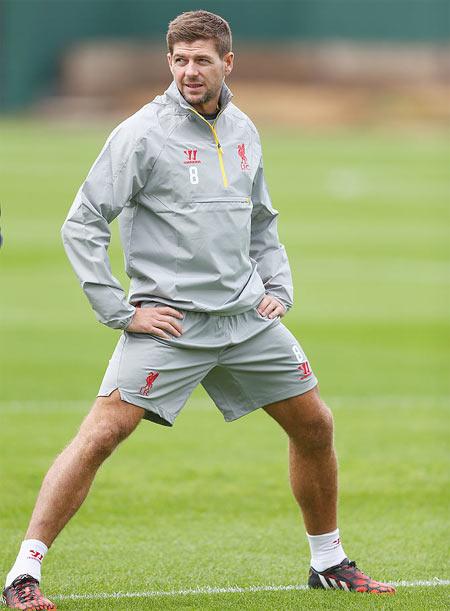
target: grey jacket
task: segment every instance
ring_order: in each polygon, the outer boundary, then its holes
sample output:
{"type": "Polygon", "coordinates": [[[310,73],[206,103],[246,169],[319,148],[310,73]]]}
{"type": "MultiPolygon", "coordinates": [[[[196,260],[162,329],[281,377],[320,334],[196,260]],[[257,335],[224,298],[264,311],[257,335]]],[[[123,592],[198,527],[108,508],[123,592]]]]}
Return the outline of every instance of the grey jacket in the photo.
{"type": "Polygon", "coordinates": [[[130,323],[137,302],[152,300],[177,308],[223,315],[237,314],[255,307],[266,293],[273,295],[288,308],[292,305],[293,293],[291,273],[284,247],[279,242],[277,231],[277,212],[273,209],[264,179],[260,139],[254,125],[231,101],[232,94],[226,85],[222,87],[219,114],[214,122],[208,122],[186,102],[173,82],[164,95],[159,96],[121,124],[113,131],[78,192],[62,228],[65,250],[98,319],[110,327],[124,329],[130,323]],[[110,240],[109,223],[119,215],[119,224],[126,265],[126,271],[131,280],[128,298],[112,274],[107,250],[110,240]]]}

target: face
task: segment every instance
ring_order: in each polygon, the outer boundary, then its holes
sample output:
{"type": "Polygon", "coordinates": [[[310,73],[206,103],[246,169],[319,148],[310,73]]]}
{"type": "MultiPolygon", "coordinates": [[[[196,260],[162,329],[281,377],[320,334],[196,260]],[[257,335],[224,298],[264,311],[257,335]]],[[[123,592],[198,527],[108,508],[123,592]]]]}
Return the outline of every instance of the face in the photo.
{"type": "Polygon", "coordinates": [[[170,68],[177,86],[185,100],[199,112],[205,114],[212,114],[216,110],[224,78],[230,74],[232,69],[234,56],[232,52],[227,53],[222,59],[218,54],[213,40],[199,40],[192,42],[183,42],[175,43],[172,54],[167,55],[170,68]]]}

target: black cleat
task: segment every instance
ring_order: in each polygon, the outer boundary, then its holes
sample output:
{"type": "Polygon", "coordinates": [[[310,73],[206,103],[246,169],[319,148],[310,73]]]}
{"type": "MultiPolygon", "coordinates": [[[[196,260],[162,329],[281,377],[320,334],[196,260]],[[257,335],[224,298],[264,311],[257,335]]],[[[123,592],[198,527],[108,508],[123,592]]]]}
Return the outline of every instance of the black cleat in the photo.
{"type": "Polygon", "coordinates": [[[25,611],[48,611],[46,610],[56,611],[56,605],[43,596],[39,588],[39,582],[30,575],[26,574],[17,577],[3,592],[3,602],[8,608],[19,609],[25,611]]]}
{"type": "Polygon", "coordinates": [[[311,566],[308,581],[308,587],[315,589],[338,589],[347,591],[377,594],[395,594],[395,588],[390,585],[378,582],[373,580],[358,569],[355,562],[345,558],[340,564],[329,568],[319,573],[311,566]]]}

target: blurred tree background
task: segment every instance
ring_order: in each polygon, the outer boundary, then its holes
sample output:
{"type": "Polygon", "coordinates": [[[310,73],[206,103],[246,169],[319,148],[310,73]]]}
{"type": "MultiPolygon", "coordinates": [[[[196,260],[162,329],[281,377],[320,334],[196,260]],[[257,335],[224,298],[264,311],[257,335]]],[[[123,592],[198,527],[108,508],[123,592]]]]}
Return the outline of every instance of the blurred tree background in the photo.
{"type": "MultiPolygon", "coordinates": [[[[232,26],[237,62],[231,82],[242,109],[250,111],[254,119],[272,123],[285,122],[309,127],[353,123],[441,123],[449,120],[450,62],[449,56],[450,3],[445,0],[212,0],[202,7],[224,16],[232,26]],[[293,113],[280,113],[279,108],[294,101],[298,104],[293,113]]],[[[125,116],[162,91],[170,80],[165,58],[165,34],[169,21],[180,12],[199,8],[198,4],[183,0],[0,0],[0,110],[13,112],[28,110],[52,117],[125,116]]]]}

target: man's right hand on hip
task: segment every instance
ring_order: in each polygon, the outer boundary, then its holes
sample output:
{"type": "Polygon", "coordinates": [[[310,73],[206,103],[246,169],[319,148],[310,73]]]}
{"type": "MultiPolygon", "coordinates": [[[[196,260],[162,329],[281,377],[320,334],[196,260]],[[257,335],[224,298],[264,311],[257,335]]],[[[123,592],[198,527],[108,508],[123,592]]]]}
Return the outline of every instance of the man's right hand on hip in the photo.
{"type": "Polygon", "coordinates": [[[182,313],[168,306],[155,306],[157,307],[140,308],[136,308],[134,315],[126,329],[127,332],[152,334],[170,340],[171,336],[180,337],[183,331],[180,323],[178,319],[183,319],[182,313]]]}

